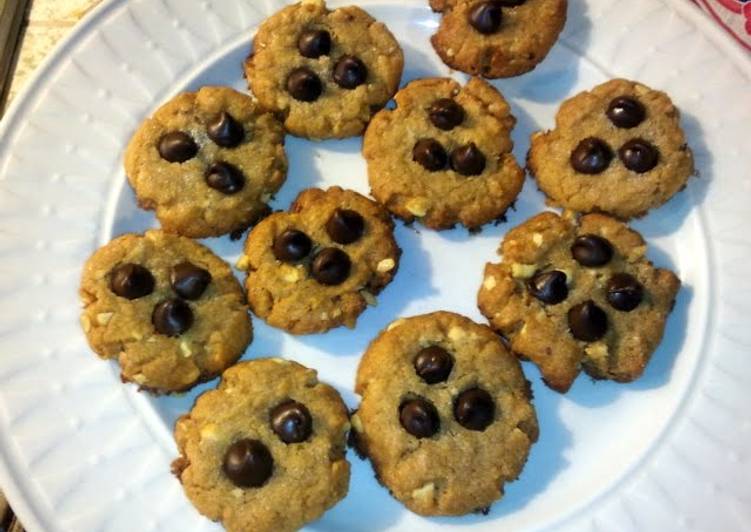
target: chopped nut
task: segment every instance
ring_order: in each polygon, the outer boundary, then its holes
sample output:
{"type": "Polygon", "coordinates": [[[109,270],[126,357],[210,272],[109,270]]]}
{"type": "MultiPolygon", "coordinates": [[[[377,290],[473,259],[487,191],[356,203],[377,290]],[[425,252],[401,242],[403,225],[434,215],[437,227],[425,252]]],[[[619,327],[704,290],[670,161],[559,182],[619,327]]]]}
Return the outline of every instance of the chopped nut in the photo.
{"type": "Polygon", "coordinates": [[[342,312],[340,308],[336,308],[332,311],[331,316],[335,318],[341,315],[342,313],[342,312]]]}
{"type": "Polygon", "coordinates": [[[452,57],[455,55],[455,51],[451,48],[449,48],[446,50],[447,56],[452,57]]]}
{"type": "Polygon", "coordinates": [[[512,276],[515,278],[530,278],[536,272],[537,266],[533,264],[514,263],[512,266],[512,276]]]}
{"type": "Polygon", "coordinates": [[[465,330],[457,326],[453,326],[448,332],[448,338],[453,341],[459,341],[467,336],[467,334],[465,330]]]}
{"type": "Polygon", "coordinates": [[[246,255],[242,254],[238,259],[235,264],[236,268],[242,271],[247,271],[249,267],[249,259],[246,255]]]}
{"type": "Polygon", "coordinates": [[[483,285],[484,289],[488,290],[492,290],[497,284],[497,282],[494,276],[490,275],[484,278],[483,285]]]}
{"type": "Polygon", "coordinates": [[[297,282],[300,278],[300,272],[296,267],[287,265],[282,265],[282,277],[286,282],[293,283],[297,282]]]}
{"type": "Polygon", "coordinates": [[[134,331],[132,334],[132,338],[136,340],[137,341],[139,341],[143,339],[143,335],[139,332],[138,331],[134,331]]]}
{"type": "Polygon", "coordinates": [[[435,484],[432,482],[430,482],[412,492],[412,498],[420,500],[431,500],[434,498],[435,490],[435,484]]]}
{"type": "Polygon", "coordinates": [[[327,320],[329,317],[328,313],[327,312],[323,312],[320,314],[320,318],[323,320],[327,320]]]}
{"type": "Polygon", "coordinates": [[[382,273],[387,272],[391,270],[395,267],[395,260],[391,258],[387,258],[382,260],[378,263],[376,268],[377,272],[382,273]]]}
{"type": "Polygon", "coordinates": [[[239,488],[234,488],[232,491],[232,495],[237,498],[241,498],[243,495],[243,490],[239,488]]]}
{"type": "Polygon", "coordinates": [[[363,298],[369,306],[377,306],[377,300],[375,296],[371,293],[366,290],[360,290],[360,293],[363,298]]]}
{"type": "Polygon", "coordinates": [[[201,440],[210,441],[212,442],[220,440],[220,435],[216,424],[210,423],[201,429],[200,434],[201,440]]]}
{"type": "Polygon", "coordinates": [[[104,312],[102,313],[97,314],[96,319],[96,320],[98,324],[103,326],[109,323],[114,313],[110,312],[104,312]]]}
{"type": "Polygon", "coordinates": [[[606,362],[608,355],[608,350],[607,345],[603,342],[598,342],[593,344],[588,345],[585,349],[587,356],[593,360],[599,362],[606,362]]]}
{"type": "Polygon", "coordinates": [[[567,269],[562,269],[558,270],[561,271],[566,277],[566,282],[567,286],[570,286],[573,280],[573,273],[571,270],[567,269]]]}
{"type": "Polygon", "coordinates": [[[273,195],[267,192],[261,195],[261,201],[265,203],[271,200],[272,196],[273,195]]]}
{"type": "Polygon", "coordinates": [[[539,247],[540,246],[541,246],[544,240],[543,234],[535,232],[532,237],[532,239],[535,245],[539,247]]]}
{"type": "Polygon", "coordinates": [[[420,197],[415,197],[417,198],[412,198],[406,202],[406,208],[409,212],[415,216],[419,217],[423,217],[427,213],[428,207],[428,202],[426,198],[420,197]]]}
{"type": "Polygon", "coordinates": [[[387,331],[390,331],[401,325],[406,320],[402,319],[398,319],[390,323],[387,327],[387,331]]]}
{"type": "Polygon", "coordinates": [[[353,428],[358,432],[362,432],[363,430],[362,424],[357,414],[354,414],[351,418],[351,423],[353,428]]]}
{"type": "Polygon", "coordinates": [[[84,331],[84,332],[88,333],[91,329],[91,324],[90,320],[87,315],[82,315],[80,318],[80,323],[84,331]]]}
{"type": "Polygon", "coordinates": [[[278,357],[274,357],[269,360],[278,364],[285,365],[289,364],[289,361],[285,359],[278,357]]]}
{"type": "Polygon", "coordinates": [[[185,341],[181,341],[179,345],[180,350],[185,358],[189,357],[193,354],[192,353],[189,342],[185,341]]]}
{"type": "Polygon", "coordinates": [[[132,380],[137,383],[140,384],[144,384],[147,380],[145,375],[141,373],[138,373],[133,376],[132,380]]]}

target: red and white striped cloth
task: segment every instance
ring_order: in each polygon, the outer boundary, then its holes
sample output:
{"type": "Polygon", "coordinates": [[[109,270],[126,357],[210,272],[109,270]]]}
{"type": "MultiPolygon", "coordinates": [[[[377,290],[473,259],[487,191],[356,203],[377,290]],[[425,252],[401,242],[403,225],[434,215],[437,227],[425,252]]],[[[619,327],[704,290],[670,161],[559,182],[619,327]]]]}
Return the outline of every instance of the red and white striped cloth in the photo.
{"type": "Polygon", "coordinates": [[[751,0],[693,0],[730,34],[747,50],[751,53],[751,0]]]}

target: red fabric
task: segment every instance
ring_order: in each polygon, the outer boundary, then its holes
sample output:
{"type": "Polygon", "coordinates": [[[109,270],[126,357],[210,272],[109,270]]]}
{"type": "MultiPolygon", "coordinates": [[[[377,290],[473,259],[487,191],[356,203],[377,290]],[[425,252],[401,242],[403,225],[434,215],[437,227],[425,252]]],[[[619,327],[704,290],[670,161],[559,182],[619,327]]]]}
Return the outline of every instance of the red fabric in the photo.
{"type": "Polygon", "coordinates": [[[742,46],[751,52],[751,0],[692,0],[706,12],[728,33],[742,46]]]}

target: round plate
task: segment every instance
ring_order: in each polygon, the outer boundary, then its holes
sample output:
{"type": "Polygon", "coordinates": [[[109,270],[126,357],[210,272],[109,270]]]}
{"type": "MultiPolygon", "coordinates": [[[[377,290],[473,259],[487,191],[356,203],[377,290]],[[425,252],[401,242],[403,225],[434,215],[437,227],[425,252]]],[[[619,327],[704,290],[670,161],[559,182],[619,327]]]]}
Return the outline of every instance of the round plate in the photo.
{"type": "MultiPolygon", "coordinates": [[[[616,0],[572,0],[565,32],[547,59],[531,74],[494,83],[510,101],[519,123],[513,133],[516,157],[523,162],[531,131],[550,127],[561,100],[614,76],[631,77],[668,92],[677,104],[701,175],[667,204],[633,224],[650,242],[649,254],[656,264],[676,270],[684,283],[661,345],[640,381],[627,385],[579,379],[565,397],[544,388],[533,365],[523,367],[533,384],[542,433],[525,469],[487,516],[426,520],[407,511],[375,482],[370,466],[350,453],[353,469],[350,494],[309,530],[521,530],[525,529],[588,530],[746,529],[751,521],[751,363],[750,231],[751,160],[745,148],[751,122],[751,62],[685,0],[631,0],[627,10],[616,0]]],[[[10,500],[29,530],[184,531],[220,529],[194,511],[168,467],[177,452],[170,433],[174,421],[211,382],[186,395],[155,399],[119,381],[116,365],[99,361],[88,348],[79,327],[77,287],[82,264],[94,249],[119,234],[155,226],[153,214],[138,210],[121,168],[122,149],[139,122],[175,93],[208,84],[226,84],[245,90],[240,67],[258,23],[283,4],[282,0],[244,1],[112,0],[92,12],[49,59],[3,121],[0,136],[0,242],[2,265],[0,313],[0,478],[10,500]]],[[[397,239],[405,254],[398,276],[352,330],[340,329],[324,335],[293,337],[254,320],[257,335],[244,358],[281,354],[318,369],[322,379],[336,386],[352,408],[359,402],[351,390],[359,358],[371,338],[392,319],[438,309],[454,310],[482,322],[474,301],[484,263],[496,259],[495,250],[504,232],[545,207],[540,192],[528,181],[506,224],[485,227],[477,236],[460,229],[440,233],[397,224],[397,239]]],[[[337,184],[367,193],[366,171],[358,139],[318,143],[289,138],[290,175],[273,207],[283,210],[302,188],[337,184]]],[[[407,54],[404,81],[423,76],[452,75],[428,44],[439,20],[423,0],[366,0],[358,3],[391,28],[407,54]]],[[[222,237],[207,243],[230,262],[237,260],[242,244],[222,237]]]]}

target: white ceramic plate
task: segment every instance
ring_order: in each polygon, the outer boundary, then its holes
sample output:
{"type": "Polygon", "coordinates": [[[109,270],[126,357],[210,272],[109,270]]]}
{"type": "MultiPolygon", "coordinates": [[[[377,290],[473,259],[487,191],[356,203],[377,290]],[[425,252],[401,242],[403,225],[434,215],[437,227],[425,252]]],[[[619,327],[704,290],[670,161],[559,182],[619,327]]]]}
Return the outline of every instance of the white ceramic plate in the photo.
{"type": "MultiPolygon", "coordinates": [[[[684,0],[571,0],[565,33],[546,61],[531,74],[495,83],[510,100],[518,120],[515,155],[523,162],[531,131],[551,126],[558,103],[565,98],[614,76],[635,78],[669,92],[683,112],[683,121],[701,175],[666,205],[633,224],[648,238],[652,260],[677,271],[684,283],[663,342],[641,380],[628,386],[580,378],[565,397],[545,389],[532,365],[524,365],[534,389],[542,434],[522,475],[488,516],[426,520],[406,511],[375,482],[369,465],[350,455],[354,468],[349,496],[309,529],[358,531],[373,530],[649,530],[694,529],[731,531],[751,528],[751,268],[751,175],[747,145],[751,120],[751,61],[684,0]]],[[[115,235],[156,225],[152,215],[137,209],[121,168],[122,148],[138,123],[173,94],[205,84],[227,84],[243,90],[240,65],[258,23],[282,4],[282,0],[112,0],[95,9],[50,58],[2,122],[0,142],[0,481],[15,509],[30,531],[186,531],[219,529],[194,511],[168,468],[176,453],[170,430],[175,419],[208,384],[186,396],[154,399],[120,383],[115,365],[98,361],[87,347],[78,324],[77,286],[81,266],[89,253],[115,235]]],[[[504,231],[545,207],[533,183],[527,182],[508,223],[471,236],[463,229],[440,233],[398,225],[397,238],[405,253],[399,274],[374,307],[363,314],[356,329],[295,338],[255,321],[256,338],[244,358],[281,354],[318,369],[322,378],[338,387],[350,407],[358,402],[351,389],[357,363],[369,340],[393,318],[439,309],[454,310],[480,320],[474,301],[484,262],[495,259],[495,249],[504,231]]],[[[338,184],[367,193],[365,165],[359,153],[360,139],[319,143],[289,139],[291,173],[274,206],[283,209],[303,187],[338,184]]],[[[405,82],[420,76],[449,74],[428,44],[438,20],[423,0],[365,0],[359,4],[388,24],[406,50],[405,82]]],[[[242,245],[225,238],[208,241],[211,247],[233,263],[242,245]]]]}

